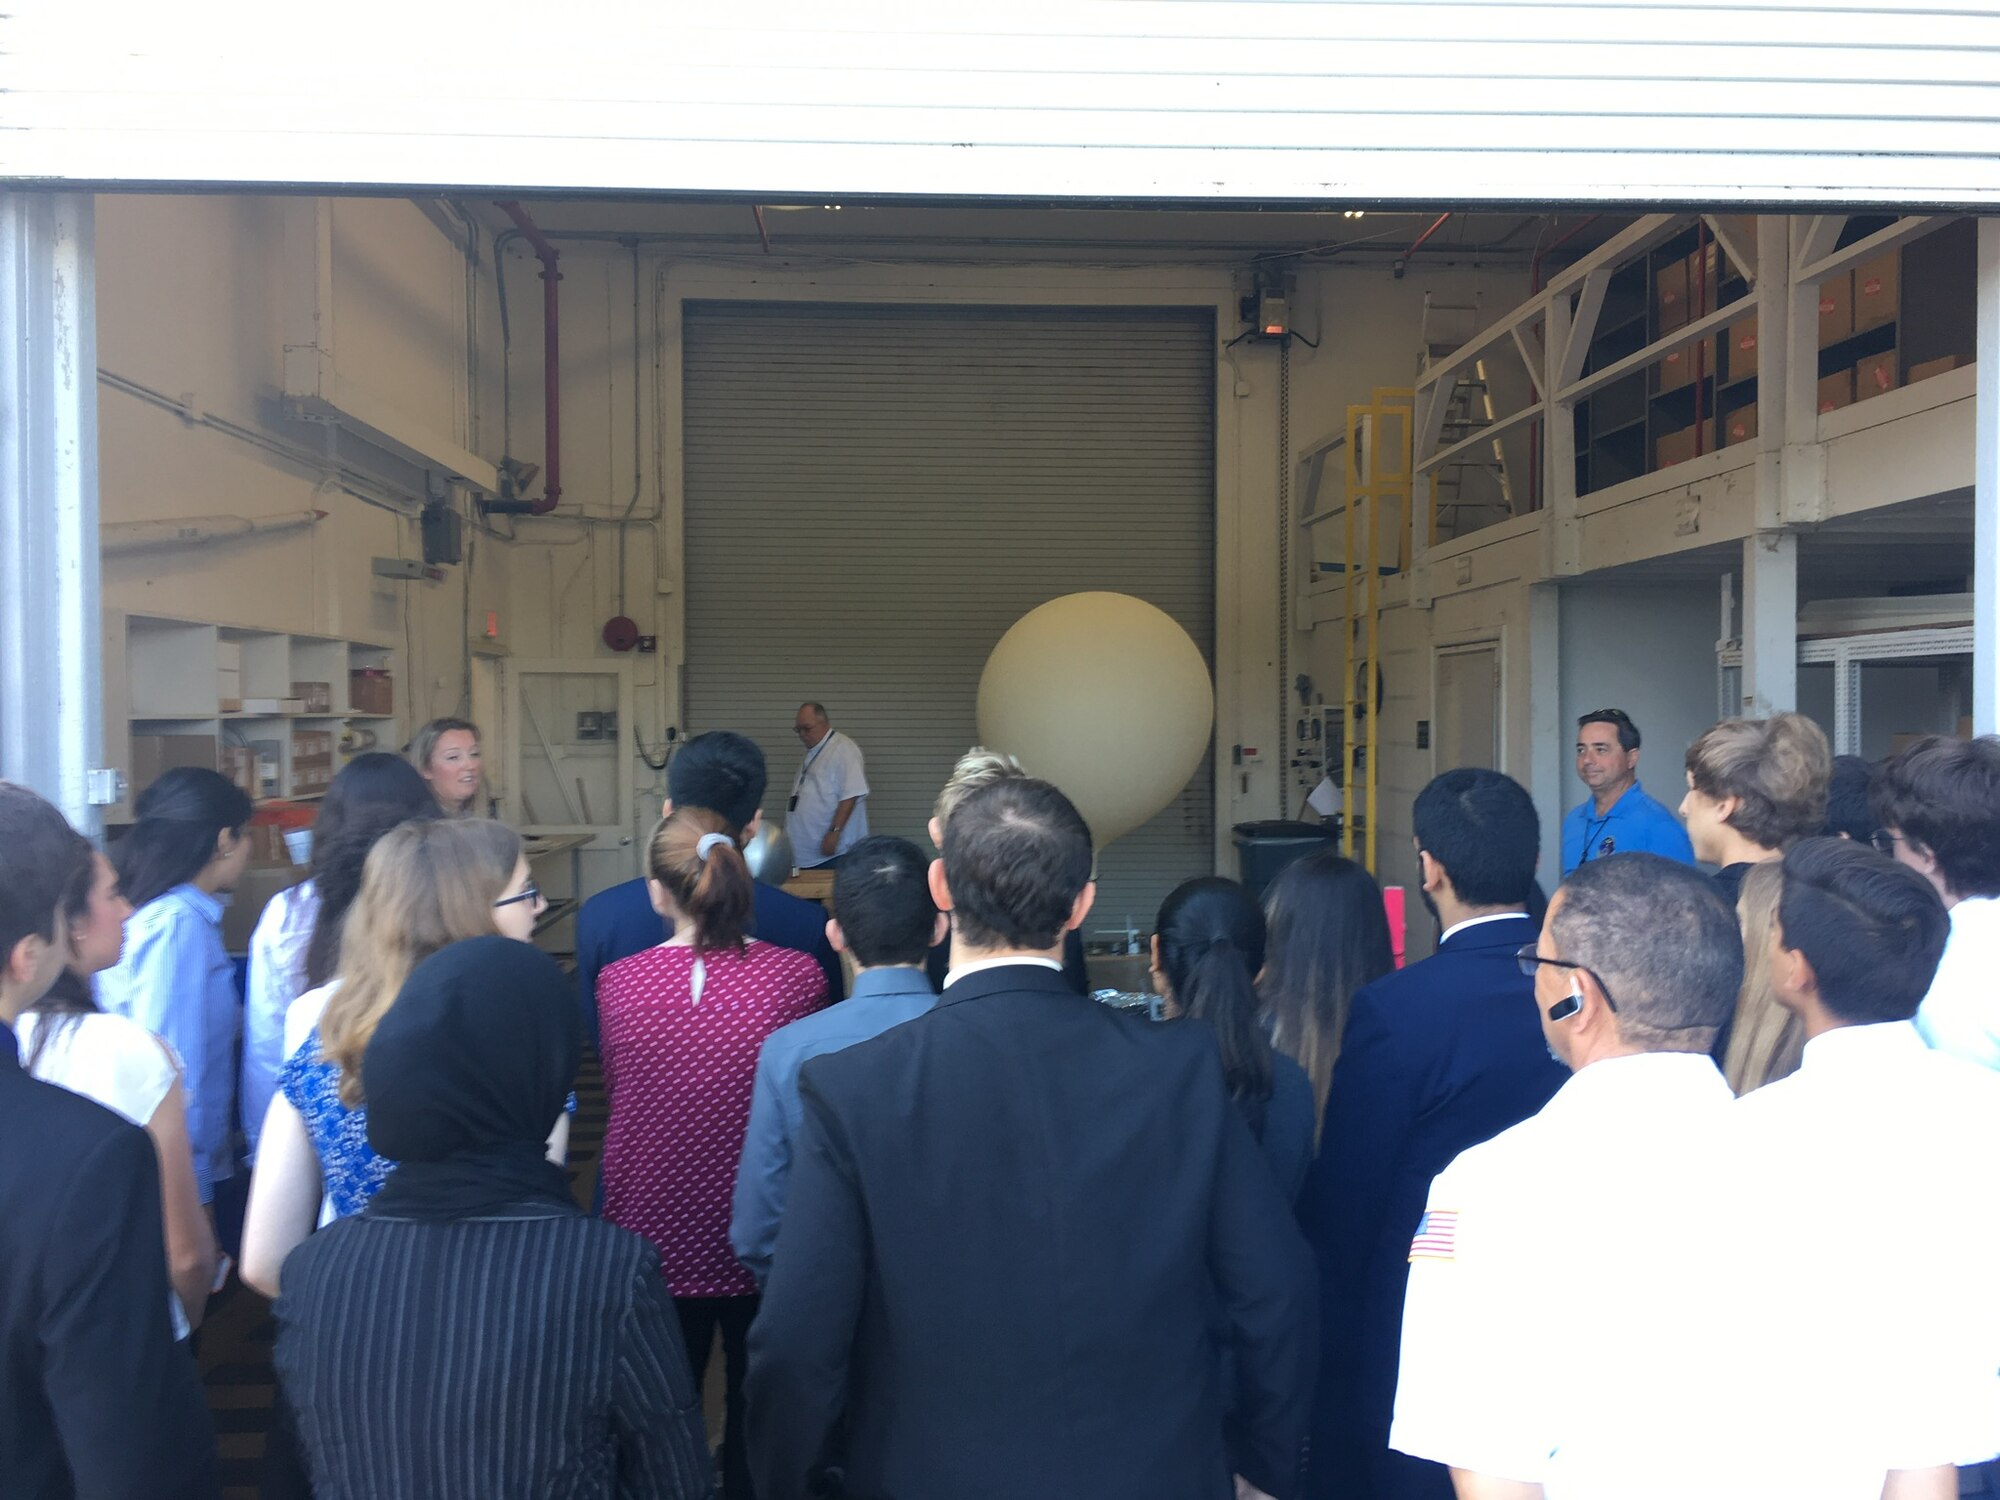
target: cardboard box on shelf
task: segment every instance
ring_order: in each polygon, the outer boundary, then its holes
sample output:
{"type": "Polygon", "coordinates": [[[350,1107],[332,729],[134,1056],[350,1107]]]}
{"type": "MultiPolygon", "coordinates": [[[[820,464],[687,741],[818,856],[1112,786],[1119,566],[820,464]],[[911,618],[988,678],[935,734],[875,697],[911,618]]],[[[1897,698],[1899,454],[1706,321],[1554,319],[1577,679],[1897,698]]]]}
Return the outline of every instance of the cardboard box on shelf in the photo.
{"type": "Polygon", "coordinates": [[[1753,402],[1728,412],[1724,418],[1724,447],[1733,446],[1757,437],[1758,431],[1758,405],[1753,402]]]}
{"type": "Polygon", "coordinates": [[[291,683],[291,696],[304,704],[299,712],[311,714],[332,712],[332,692],[330,683],[309,681],[291,683]]]}
{"type": "Polygon", "coordinates": [[[1655,303],[1658,330],[1663,334],[1684,326],[1689,320],[1689,289],[1687,261],[1681,260],[1659,269],[1655,278],[1655,303]]]}
{"type": "Polygon", "coordinates": [[[1754,313],[1729,326],[1724,337],[1725,356],[1727,361],[1726,378],[1732,382],[1757,372],[1758,318],[1754,313]]]}
{"type": "Polygon", "coordinates": [[[219,750],[217,769],[242,791],[253,798],[258,794],[256,753],[248,746],[224,744],[219,750]]]}
{"type": "Polygon", "coordinates": [[[241,699],[240,712],[267,715],[296,714],[306,712],[302,700],[290,697],[282,698],[260,697],[241,699]]]}
{"type": "Polygon", "coordinates": [[[1712,239],[1704,248],[1691,253],[1686,259],[1690,317],[1714,310],[1719,305],[1718,280],[1721,259],[1718,246],[1712,239]]]}
{"type": "Polygon", "coordinates": [[[1818,411],[1823,414],[1851,405],[1855,398],[1854,371],[1843,369],[1821,379],[1818,383],[1818,411]]]}
{"type": "Polygon", "coordinates": [[[1854,271],[1853,326],[1856,333],[1897,321],[1899,305],[1900,252],[1892,252],[1857,266],[1854,271]]]}
{"type": "Polygon", "coordinates": [[[1700,376],[1712,375],[1715,371],[1717,353],[1715,340],[1706,340],[1663,355],[1658,367],[1658,390],[1663,393],[1690,385],[1700,376]]]}
{"type": "Polygon", "coordinates": [[[1915,364],[1909,368],[1907,384],[1913,384],[1956,369],[1964,362],[1958,356],[1950,355],[1915,364]]]}
{"type": "Polygon", "coordinates": [[[130,780],[132,793],[135,798],[169,769],[196,766],[213,770],[217,768],[217,741],[210,735],[135,734],[131,736],[132,756],[130,780]]]}
{"type": "Polygon", "coordinates": [[[294,762],[331,759],[334,748],[334,733],[329,730],[295,729],[292,734],[292,751],[294,762]]]}
{"type": "Polygon", "coordinates": [[[1856,401],[1865,400],[1897,388],[1900,383],[1898,351],[1893,348],[1883,353],[1858,362],[1855,368],[1856,401]]]}
{"type": "Polygon", "coordinates": [[[367,715],[391,715],[395,712],[393,678],[387,670],[376,668],[354,669],[350,674],[350,689],[349,706],[351,713],[367,715]]]}
{"type": "Polygon", "coordinates": [[[279,891],[299,882],[306,873],[286,860],[261,862],[245,870],[235,886],[230,903],[224,908],[221,926],[225,949],[232,954],[246,953],[256,924],[269,900],[279,891]]]}
{"type": "Polygon", "coordinates": [[[1655,469],[1663,469],[1696,457],[1698,429],[1695,425],[1662,435],[1655,443],[1655,469]]]}
{"type": "Polygon", "coordinates": [[[1854,331],[1854,280],[1852,272],[1842,272],[1822,280],[1819,289],[1819,346],[1824,348],[1850,336],[1854,331]]]}

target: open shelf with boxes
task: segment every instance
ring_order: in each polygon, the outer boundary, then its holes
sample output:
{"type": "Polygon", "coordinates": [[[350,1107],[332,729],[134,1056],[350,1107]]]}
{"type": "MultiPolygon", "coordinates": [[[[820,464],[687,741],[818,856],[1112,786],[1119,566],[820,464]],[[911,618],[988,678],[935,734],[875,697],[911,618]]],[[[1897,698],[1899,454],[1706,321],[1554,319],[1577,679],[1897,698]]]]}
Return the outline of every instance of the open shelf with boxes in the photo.
{"type": "Polygon", "coordinates": [[[109,813],[112,822],[130,822],[138,793],[171,766],[202,765],[224,772],[257,799],[317,799],[348,756],[365,748],[399,749],[393,648],[385,644],[111,610],[105,628],[106,751],[128,782],[125,799],[109,813]]]}
{"type": "MultiPolygon", "coordinates": [[[[1955,219],[1905,244],[1824,278],[1819,284],[1818,410],[1824,414],[1972,363],[1976,290],[1976,220],[1955,219]]],[[[1833,246],[1838,252],[1894,225],[1893,216],[1856,216],[1847,218],[1833,246]]]]}

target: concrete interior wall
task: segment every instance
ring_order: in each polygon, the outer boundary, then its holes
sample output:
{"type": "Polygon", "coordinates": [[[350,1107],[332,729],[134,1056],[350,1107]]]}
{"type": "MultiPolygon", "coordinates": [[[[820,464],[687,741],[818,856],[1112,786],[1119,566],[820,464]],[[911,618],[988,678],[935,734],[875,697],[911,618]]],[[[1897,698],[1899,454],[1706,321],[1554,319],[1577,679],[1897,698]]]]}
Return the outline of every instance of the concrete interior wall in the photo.
{"type": "Polygon", "coordinates": [[[1687,746],[1717,720],[1717,674],[1715,650],[1719,624],[1718,585],[1713,581],[1664,584],[1577,582],[1561,589],[1559,626],[1561,699],[1565,736],[1562,747],[1565,800],[1561,808],[1540,808],[1544,829],[1544,871],[1553,878],[1560,875],[1560,817],[1587,795],[1574,777],[1574,723],[1581,713],[1609,707],[1624,708],[1643,735],[1639,776],[1648,793],[1671,809],[1677,807],[1684,792],[1684,756],[1687,746]]]}

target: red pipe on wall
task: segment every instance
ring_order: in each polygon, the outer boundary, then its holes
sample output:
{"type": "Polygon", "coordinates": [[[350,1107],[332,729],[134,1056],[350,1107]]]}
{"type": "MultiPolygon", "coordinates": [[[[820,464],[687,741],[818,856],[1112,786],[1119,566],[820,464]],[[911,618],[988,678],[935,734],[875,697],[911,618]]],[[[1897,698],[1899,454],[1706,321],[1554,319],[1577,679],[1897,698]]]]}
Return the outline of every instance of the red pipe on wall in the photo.
{"type": "MultiPolygon", "coordinates": [[[[555,510],[561,494],[561,433],[560,396],[558,264],[559,252],[518,202],[508,200],[497,205],[512,219],[541,262],[544,287],[545,334],[545,418],[544,493],[539,500],[519,504],[520,513],[542,515],[555,510]]],[[[488,511],[507,511],[516,508],[505,502],[487,505],[488,511]]]]}

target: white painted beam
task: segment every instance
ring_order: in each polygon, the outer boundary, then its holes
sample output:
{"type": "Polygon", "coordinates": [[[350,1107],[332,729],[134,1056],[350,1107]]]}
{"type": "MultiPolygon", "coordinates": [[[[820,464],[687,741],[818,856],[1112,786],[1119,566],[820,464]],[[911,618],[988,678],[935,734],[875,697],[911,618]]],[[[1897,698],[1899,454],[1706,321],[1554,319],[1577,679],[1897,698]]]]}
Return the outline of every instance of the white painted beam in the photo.
{"type": "Polygon", "coordinates": [[[1979,222],[1976,321],[1974,619],[1974,726],[1976,734],[2000,733],[2000,218],[1986,217],[1979,222]]]}
{"type": "Polygon", "coordinates": [[[103,764],[102,610],[98,540],[99,471],[94,268],[94,199],[87,195],[14,194],[0,197],[0,465],[0,776],[30,786],[56,804],[79,830],[94,837],[102,833],[101,807],[119,799],[91,773],[103,764]]]}
{"type": "Polygon", "coordinates": [[[1744,590],[1742,644],[1742,714],[1758,719],[1797,707],[1797,536],[1792,532],[1760,531],[1743,539],[1744,590]]]}
{"type": "Polygon", "coordinates": [[[1945,216],[1905,216],[1879,231],[1836,251],[1830,250],[1796,269],[1795,280],[1812,284],[1894,250],[1911,241],[1928,234],[1950,221],[1945,216]]]}

